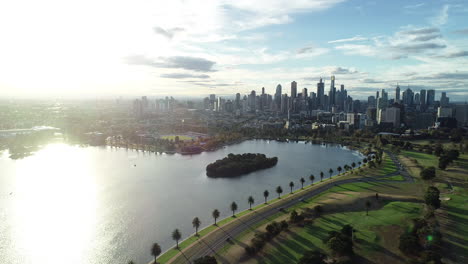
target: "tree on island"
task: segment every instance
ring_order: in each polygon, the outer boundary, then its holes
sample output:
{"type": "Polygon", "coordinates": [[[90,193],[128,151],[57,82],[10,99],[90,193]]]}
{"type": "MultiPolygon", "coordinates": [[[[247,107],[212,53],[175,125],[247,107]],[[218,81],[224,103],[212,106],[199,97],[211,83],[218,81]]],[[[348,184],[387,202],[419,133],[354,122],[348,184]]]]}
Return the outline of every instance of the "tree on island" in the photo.
{"type": "Polygon", "coordinates": [[[161,253],[161,249],[158,243],[154,243],[151,249],[151,255],[154,256],[154,263],[156,264],[157,262],[157,258],[161,253]]]}
{"type": "Polygon", "coordinates": [[[291,181],[289,184],[290,189],[290,193],[292,194],[292,190],[294,186],[294,183],[291,181]]]}
{"type": "Polygon", "coordinates": [[[312,173],[309,177],[310,181],[311,181],[311,185],[312,185],[315,179],[315,177],[312,173]]]}
{"type": "Polygon", "coordinates": [[[332,178],[333,171],[334,170],[330,168],[329,170],[330,178],[332,178]]]}
{"type": "Polygon", "coordinates": [[[217,209],[213,209],[215,210],[212,212],[212,218],[213,216],[215,223],[214,221],[214,225],[216,225],[216,221],[218,217],[219,219],[220,213],[217,209]]]}
{"type": "Polygon", "coordinates": [[[252,205],[254,202],[254,198],[251,196],[249,196],[248,199],[249,206],[250,208],[248,209],[252,210],[252,205]]]}
{"type": "Polygon", "coordinates": [[[172,234],[172,239],[176,241],[176,248],[179,249],[178,242],[181,238],[181,234],[179,230],[177,229],[175,229],[172,234]]]}
{"type": "Polygon", "coordinates": [[[196,229],[196,236],[198,236],[198,228],[200,227],[201,223],[201,222],[198,217],[195,217],[192,222],[193,227],[196,229]]]}
{"type": "Polygon", "coordinates": [[[322,170],[320,173],[321,182],[322,181],[323,181],[324,174],[322,170]]]}
{"type": "Polygon", "coordinates": [[[301,189],[303,189],[303,186],[305,182],[305,180],[302,176],[300,180],[301,184],[301,189]]]}
{"type": "Polygon", "coordinates": [[[208,177],[233,177],[238,176],[252,172],[258,170],[270,168],[277,164],[278,158],[276,157],[268,158],[263,154],[258,154],[248,153],[235,155],[231,153],[225,158],[214,162],[207,165],[206,169],[208,177]]]}
{"type": "Polygon", "coordinates": [[[234,202],[232,202],[230,206],[230,208],[233,213],[233,215],[231,216],[235,217],[235,212],[238,208],[237,204],[234,202]]]}
{"type": "Polygon", "coordinates": [[[267,190],[266,189],[263,193],[263,195],[265,199],[265,205],[267,203],[267,199],[269,195],[269,191],[267,190]]]}
{"type": "Polygon", "coordinates": [[[282,186],[278,186],[276,189],[277,195],[278,193],[278,198],[281,198],[281,194],[283,191],[281,187],[282,186]]]}

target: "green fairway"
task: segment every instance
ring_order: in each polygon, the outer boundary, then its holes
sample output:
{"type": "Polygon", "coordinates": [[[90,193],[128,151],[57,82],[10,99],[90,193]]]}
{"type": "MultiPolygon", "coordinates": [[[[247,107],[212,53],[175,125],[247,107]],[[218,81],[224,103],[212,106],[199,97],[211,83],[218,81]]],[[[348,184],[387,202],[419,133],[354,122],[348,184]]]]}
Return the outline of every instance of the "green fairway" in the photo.
{"type": "Polygon", "coordinates": [[[423,153],[411,151],[402,151],[401,153],[405,156],[416,159],[418,160],[418,164],[419,164],[425,167],[433,166],[436,167],[438,166],[438,157],[437,157],[434,155],[423,153]]]}
{"type": "MultiPolygon", "coordinates": [[[[285,237],[282,242],[265,248],[265,256],[260,263],[296,263],[305,251],[312,249],[320,249],[327,252],[328,248],[324,245],[323,240],[331,230],[339,231],[343,225],[349,224],[353,226],[357,231],[355,235],[357,254],[362,255],[371,255],[377,252],[384,247],[383,241],[386,238],[377,231],[378,227],[391,226],[399,226],[403,228],[407,225],[409,219],[417,217],[421,214],[422,205],[417,203],[403,202],[390,202],[381,209],[369,212],[369,216],[366,216],[365,211],[359,212],[345,212],[332,214],[323,216],[303,228],[294,228],[293,232],[285,237]]],[[[391,252],[397,255],[398,252],[391,252]]]]}
{"type": "Polygon", "coordinates": [[[396,175],[394,176],[387,177],[383,178],[380,179],[384,180],[400,181],[404,181],[404,177],[401,175],[396,175]]]}

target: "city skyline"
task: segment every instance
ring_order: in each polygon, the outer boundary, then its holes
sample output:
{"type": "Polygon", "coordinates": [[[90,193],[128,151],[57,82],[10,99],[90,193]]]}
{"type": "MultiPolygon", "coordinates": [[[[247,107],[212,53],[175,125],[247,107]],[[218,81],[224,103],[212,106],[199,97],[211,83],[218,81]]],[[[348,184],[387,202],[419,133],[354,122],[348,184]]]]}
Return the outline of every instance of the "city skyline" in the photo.
{"type": "Polygon", "coordinates": [[[398,83],[403,91],[408,86],[414,90],[434,90],[451,94],[455,101],[468,101],[468,72],[464,69],[468,61],[467,41],[468,25],[466,18],[468,7],[463,1],[396,1],[388,2],[335,0],[325,1],[261,1],[252,6],[244,1],[213,1],[200,2],[194,1],[172,1],[163,5],[157,1],[152,2],[100,3],[89,2],[69,3],[46,1],[39,4],[32,1],[2,3],[0,10],[0,31],[5,40],[0,49],[2,77],[0,81],[0,97],[7,98],[18,97],[45,98],[137,96],[143,94],[150,96],[176,95],[201,96],[213,93],[222,94],[248,93],[265,87],[271,94],[279,82],[285,89],[292,80],[297,81],[297,94],[301,93],[304,87],[313,92],[320,77],[325,78],[325,94],[330,84],[328,77],[335,74],[338,86],[343,83],[356,99],[364,99],[381,89],[392,89],[398,83]],[[31,7],[25,10],[25,4],[31,7]]]}

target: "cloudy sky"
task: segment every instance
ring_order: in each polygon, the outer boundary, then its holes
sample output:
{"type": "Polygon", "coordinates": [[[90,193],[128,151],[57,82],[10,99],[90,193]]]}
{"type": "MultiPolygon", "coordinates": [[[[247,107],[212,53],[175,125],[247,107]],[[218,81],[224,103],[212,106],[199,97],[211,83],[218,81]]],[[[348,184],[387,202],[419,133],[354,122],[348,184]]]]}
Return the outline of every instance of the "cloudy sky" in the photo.
{"type": "Polygon", "coordinates": [[[393,89],[397,83],[417,91],[422,88],[440,91],[445,90],[453,100],[468,100],[468,2],[464,0],[394,0],[390,1],[342,0],[159,0],[83,0],[77,1],[55,0],[17,0],[0,2],[0,97],[76,97],[189,95],[202,96],[210,93],[223,94],[244,93],[264,87],[271,94],[278,83],[289,88],[291,80],[297,81],[299,88],[306,87],[315,91],[319,77],[324,77],[328,89],[330,75],[336,75],[337,84],[344,84],[355,98],[364,98],[382,88],[393,89]]]}

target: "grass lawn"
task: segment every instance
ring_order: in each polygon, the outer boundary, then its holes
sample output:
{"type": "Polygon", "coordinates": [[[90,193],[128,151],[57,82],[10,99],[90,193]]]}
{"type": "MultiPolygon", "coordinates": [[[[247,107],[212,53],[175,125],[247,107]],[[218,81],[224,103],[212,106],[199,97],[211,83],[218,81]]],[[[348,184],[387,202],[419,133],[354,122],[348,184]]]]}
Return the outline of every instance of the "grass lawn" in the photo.
{"type": "Polygon", "coordinates": [[[385,180],[400,181],[404,181],[404,177],[401,175],[396,175],[394,176],[393,176],[382,178],[381,179],[385,180]]]}
{"type": "Polygon", "coordinates": [[[422,205],[418,203],[406,202],[388,202],[380,209],[370,211],[367,217],[365,211],[347,212],[342,212],[324,215],[304,227],[292,226],[289,232],[285,232],[266,246],[259,257],[248,260],[246,263],[296,263],[305,251],[312,249],[319,249],[328,253],[328,249],[322,241],[331,230],[339,231],[343,225],[350,224],[358,231],[355,234],[355,250],[359,258],[380,259],[385,261],[380,263],[404,263],[402,256],[396,247],[389,247],[389,244],[398,245],[398,237],[395,233],[402,233],[405,229],[409,219],[417,217],[421,214],[422,205]]]}

